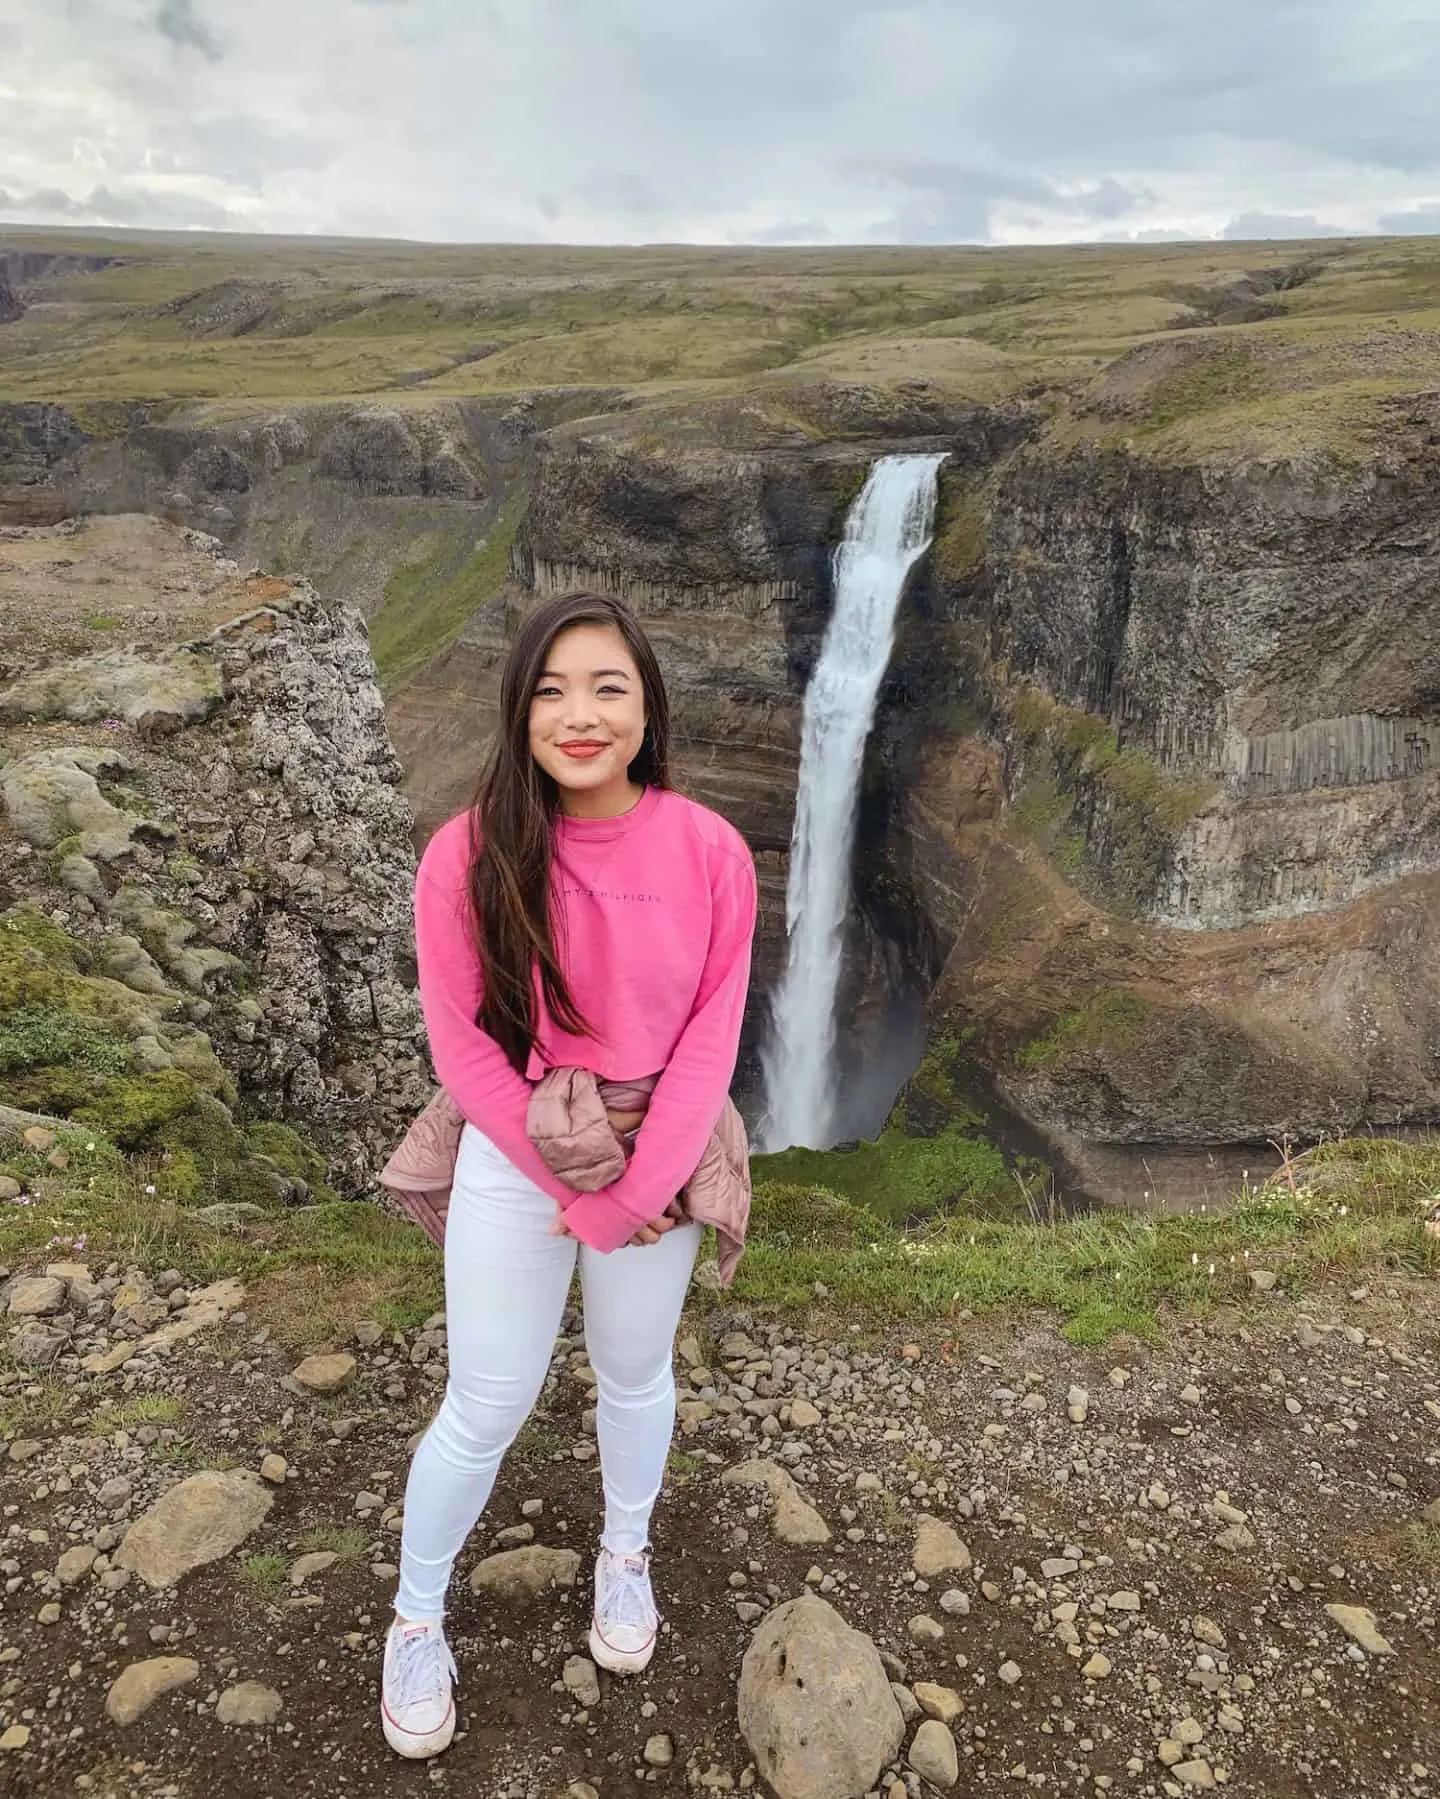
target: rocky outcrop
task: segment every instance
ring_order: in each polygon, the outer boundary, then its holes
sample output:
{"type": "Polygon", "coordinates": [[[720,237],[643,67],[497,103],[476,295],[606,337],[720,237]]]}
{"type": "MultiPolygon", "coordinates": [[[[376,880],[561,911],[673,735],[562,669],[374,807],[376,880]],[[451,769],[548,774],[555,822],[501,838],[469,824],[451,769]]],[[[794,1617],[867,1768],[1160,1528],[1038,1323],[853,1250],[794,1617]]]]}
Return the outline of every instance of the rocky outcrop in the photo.
{"type": "MultiPolygon", "coordinates": [[[[156,1022],[121,1032],[130,1066],[110,1073],[175,1083],[202,1073],[169,1022],[177,1013],[215,1055],[254,1116],[305,1123],[330,1154],[332,1180],[358,1190],[428,1092],[410,941],[411,822],[362,624],[352,611],[324,604],[306,583],[243,579],[212,542],[199,558],[231,573],[231,615],[200,638],[174,643],[163,612],[129,648],[26,669],[0,696],[0,716],[10,718],[0,776],[13,843],[0,879],[0,907],[24,900],[71,933],[84,955],[156,1022]]],[[[185,578],[198,541],[172,532],[169,563],[164,538],[153,544],[155,586],[187,624],[193,615],[185,578]]],[[[33,1099],[65,1110],[85,1100],[54,1081],[33,1099]]],[[[79,986],[50,994],[46,1004],[94,1009],[79,986]]],[[[103,557],[106,531],[99,526],[73,543],[103,557]]],[[[23,606],[24,583],[0,594],[4,607],[23,606]]],[[[218,1066],[203,1088],[226,1100],[218,1066]]],[[[185,1095],[166,1088],[168,1111],[176,1114],[185,1095]]],[[[104,1102],[119,1118],[123,1094],[104,1102]]]]}

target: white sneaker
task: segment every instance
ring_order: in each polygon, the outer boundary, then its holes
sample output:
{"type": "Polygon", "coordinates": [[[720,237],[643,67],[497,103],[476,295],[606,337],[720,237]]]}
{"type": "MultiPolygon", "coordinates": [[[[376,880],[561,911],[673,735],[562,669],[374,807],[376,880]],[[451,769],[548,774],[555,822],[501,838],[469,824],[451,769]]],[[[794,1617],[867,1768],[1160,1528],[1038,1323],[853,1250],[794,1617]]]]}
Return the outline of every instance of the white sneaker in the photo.
{"type": "Polygon", "coordinates": [[[647,1667],[653,1655],[659,1626],[659,1617],[651,1586],[648,1555],[616,1555],[602,1549],[596,1562],[594,1615],[588,1643],[595,1663],[614,1673],[639,1673],[647,1667]]]}
{"type": "Polygon", "coordinates": [[[387,1634],[382,1679],[382,1726],[387,1743],[402,1757],[421,1760],[438,1754],[450,1745],[456,1724],[451,1684],[456,1679],[456,1667],[439,1621],[403,1623],[396,1619],[387,1634]]]}

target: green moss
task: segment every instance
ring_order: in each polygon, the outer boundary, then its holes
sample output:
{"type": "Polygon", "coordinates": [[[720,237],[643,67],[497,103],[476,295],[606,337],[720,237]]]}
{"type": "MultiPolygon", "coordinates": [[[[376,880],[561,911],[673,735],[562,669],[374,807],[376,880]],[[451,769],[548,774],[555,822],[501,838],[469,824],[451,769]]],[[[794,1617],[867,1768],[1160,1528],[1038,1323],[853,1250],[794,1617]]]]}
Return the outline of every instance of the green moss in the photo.
{"type": "Polygon", "coordinates": [[[1112,1051],[1125,1050],[1141,1027],[1154,1015],[1147,1001],[1132,992],[1116,989],[1095,994],[1076,1011],[1062,1015],[1046,1032],[1024,1045],[1015,1055],[1016,1065],[1027,1072],[1037,1072],[1061,1064],[1080,1051],[1104,1047],[1112,1051]]]}
{"type": "Polygon", "coordinates": [[[163,1128],[185,1115],[201,1097],[192,1079],[177,1069],[171,1069],[107,1080],[98,1095],[70,1109],[70,1115],[78,1122],[92,1124],[123,1148],[135,1148],[153,1140],[163,1128]]]}
{"type": "MultiPolygon", "coordinates": [[[[753,1189],[752,1229],[774,1248],[849,1249],[880,1240],[885,1229],[873,1211],[818,1186],[776,1178],[760,1178],[753,1189]]],[[[773,1162],[781,1158],[756,1158],[756,1167],[773,1162]]]]}

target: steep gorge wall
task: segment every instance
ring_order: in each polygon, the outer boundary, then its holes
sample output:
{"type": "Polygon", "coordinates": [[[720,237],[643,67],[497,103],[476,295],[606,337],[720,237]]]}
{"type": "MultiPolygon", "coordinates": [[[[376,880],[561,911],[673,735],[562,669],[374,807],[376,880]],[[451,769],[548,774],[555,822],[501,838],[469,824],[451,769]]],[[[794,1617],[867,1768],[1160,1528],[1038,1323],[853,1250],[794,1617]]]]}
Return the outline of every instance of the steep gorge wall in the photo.
{"type": "Polygon", "coordinates": [[[1151,465],[1117,453],[1063,452],[1024,450],[982,487],[948,478],[934,563],[912,596],[890,685],[916,702],[886,711],[871,770],[885,849],[878,899],[913,920],[913,955],[935,979],[931,1020],[958,1075],[969,1060],[1077,1162],[1099,1144],[1229,1144],[1432,1120],[1440,1113],[1440,983],[1436,967],[1440,783],[1432,752],[1440,719],[1440,468],[1423,448],[1384,471],[1221,471],[1151,465]]]}

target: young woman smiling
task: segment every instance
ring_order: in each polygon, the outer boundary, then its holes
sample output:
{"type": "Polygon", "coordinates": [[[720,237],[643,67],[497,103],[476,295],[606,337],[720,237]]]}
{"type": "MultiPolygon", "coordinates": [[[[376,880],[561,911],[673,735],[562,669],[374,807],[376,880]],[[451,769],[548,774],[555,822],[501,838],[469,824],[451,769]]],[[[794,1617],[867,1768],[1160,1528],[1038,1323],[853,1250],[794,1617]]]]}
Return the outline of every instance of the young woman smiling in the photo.
{"type": "Polygon", "coordinates": [[[540,603],[523,621],[502,676],[498,726],[477,804],[438,830],[421,859],[414,898],[420,993],[437,1074],[465,1117],[444,1239],[449,1376],[442,1406],[416,1453],[407,1485],[396,1618],[386,1639],[381,1718],[388,1742],[415,1759],[442,1751],[454,1735],[453,1662],[443,1634],[444,1603],[454,1559],[489,1499],[501,1460],[542,1389],[576,1263],[581,1275],[586,1344],[595,1377],[604,1507],[590,1644],[595,1661],[615,1672],[639,1672],[652,1658],[659,1620],[649,1575],[649,1520],[662,1484],[676,1414],[671,1349],[701,1232],[674,1204],[699,1162],[729,1092],[748,982],[757,893],[752,858],[729,823],[669,787],[667,698],[654,652],[628,607],[607,595],[575,594],[540,603]],[[583,1069],[608,1082],[658,1076],[646,1111],[610,1112],[611,1126],[634,1139],[624,1175],[608,1188],[579,1194],[553,1177],[526,1132],[531,1087],[551,1068],[583,1069]]]}

